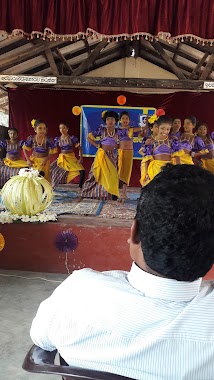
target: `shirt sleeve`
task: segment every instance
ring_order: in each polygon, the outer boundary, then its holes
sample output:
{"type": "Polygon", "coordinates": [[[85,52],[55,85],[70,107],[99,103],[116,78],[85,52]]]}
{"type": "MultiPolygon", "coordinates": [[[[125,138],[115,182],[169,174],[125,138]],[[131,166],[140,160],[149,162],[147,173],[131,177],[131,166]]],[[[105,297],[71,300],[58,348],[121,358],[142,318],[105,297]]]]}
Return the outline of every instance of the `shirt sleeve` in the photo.
{"type": "Polygon", "coordinates": [[[80,144],[78,138],[76,136],[72,135],[71,138],[72,143],[73,143],[76,148],[80,146],[80,144]]]}
{"type": "Polygon", "coordinates": [[[7,141],[5,140],[1,140],[0,143],[0,148],[6,149],[7,147],[7,141]]]}
{"type": "Polygon", "coordinates": [[[212,140],[214,141],[214,131],[210,133],[212,134],[210,135],[212,140]]]}
{"type": "Polygon", "coordinates": [[[60,137],[55,137],[54,140],[54,146],[56,149],[59,145],[59,141],[60,137]]]}
{"type": "Polygon", "coordinates": [[[205,145],[202,139],[198,136],[196,136],[194,141],[193,150],[195,152],[199,152],[204,149],[205,149],[205,145]]]}
{"type": "Polygon", "coordinates": [[[172,153],[176,153],[181,151],[182,149],[180,143],[177,138],[173,138],[171,142],[171,147],[172,153]]]}
{"type": "Polygon", "coordinates": [[[104,127],[99,126],[101,127],[99,127],[94,131],[93,131],[87,135],[89,136],[87,137],[91,138],[92,135],[92,139],[96,139],[96,137],[101,137],[102,133],[102,128],[104,127]]]}
{"type": "Polygon", "coordinates": [[[57,149],[54,144],[54,140],[51,138],[47,137],[46,144],[47,148],[49,148],[49,152],[50,154],[54,154],[57,153],[57,149]]]}
{"type": "Polygon", "coordinates": [[[30,331],[30,334],[31,338],[35,345],[36,345],[47,351],[52,351],[56,349],[56,348],[49,338],[49,330],[51,327],[51,323],[53,319],[54,314],[53,311],[53,303],[52,296],[51,296],[40,304],[39,308],[35,317],[33,320],[30,331]]]}
{"type": "Polygon", "coordinates": [[[29,136],[23,145],[23,149],[30,151],[32,149],[33,143],[33,136],[29,136]]]}

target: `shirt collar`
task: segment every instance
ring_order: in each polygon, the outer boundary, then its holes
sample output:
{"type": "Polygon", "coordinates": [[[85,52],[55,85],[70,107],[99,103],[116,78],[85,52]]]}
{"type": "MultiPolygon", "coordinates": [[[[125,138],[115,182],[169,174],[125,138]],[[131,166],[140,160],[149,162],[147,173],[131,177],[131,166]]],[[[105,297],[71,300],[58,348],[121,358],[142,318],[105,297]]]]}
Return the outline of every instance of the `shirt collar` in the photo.
{"type": "Polygon", "coordinates": [[[144,271],[140,268],[133,262],[130,272],[128,274],[128,280],[130,284],[136,289],[140,291],[149,297],[162,299],[174,301],[182,301],[186,302],[191,300],[199,293],[201,285],[202,277],[192,282],[177,281],[177,280],[160,277],[156,276],[144,271]]]}

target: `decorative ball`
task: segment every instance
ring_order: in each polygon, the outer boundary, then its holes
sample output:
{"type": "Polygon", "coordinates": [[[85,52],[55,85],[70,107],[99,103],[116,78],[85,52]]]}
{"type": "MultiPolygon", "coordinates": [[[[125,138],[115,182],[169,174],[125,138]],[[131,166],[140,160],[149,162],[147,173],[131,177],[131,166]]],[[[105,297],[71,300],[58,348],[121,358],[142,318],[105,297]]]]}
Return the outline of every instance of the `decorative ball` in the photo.
{"type": "Polygon", "coordinates": [[[73,251],[77,248],[78,244],[78,239],[76,235],[71,231],[73,230],[68,230],[58,233],[58,235],[56,237],[56,246],[61,252],[68,253],[69,251],[73,251]]]}
{"type": "Polygon", "coordinates": [[[5,245],[5,241],[4,237],[0,232],[0,251],[2,251],[5,245]]]}
{"type": "Polygon", "coordinates": [[[117,103],[120,105],[124,105],[126,102],[126,97],[123,95],[121,95],[117,97],[117,103]]]}
{"type": "Polygon", "coordinates": [[[76,116],[77,116],[81,114],[81,107],[77,106],[74,106],[72,109],[72,113],[76,116]]]}
{"type": "Polygon", "coordinates": [[[32,216],[44,211],[50,204],[53,198],[53,190],[51,186],[47,180],[43,177],[39,176],[39,171],[32,169],[20,169],[19,175],[11,177],[4,185],[1,192],[2,200],[5,206],[12,214],[25,215],[32,216]]]}
{"type": "Polygon", "coordinates": [[[163,109],[159,109],[156,111],[156,115],[159,117],[163,115],[165,115],[165,111],[163,109]]]}

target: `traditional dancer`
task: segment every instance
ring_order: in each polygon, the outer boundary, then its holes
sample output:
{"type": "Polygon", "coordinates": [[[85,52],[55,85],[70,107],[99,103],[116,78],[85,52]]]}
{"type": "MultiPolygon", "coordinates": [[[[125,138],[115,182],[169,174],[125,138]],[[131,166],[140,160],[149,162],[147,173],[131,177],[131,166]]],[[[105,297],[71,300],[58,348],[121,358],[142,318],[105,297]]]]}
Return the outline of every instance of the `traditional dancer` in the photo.
{"type": "Polygon", "coordinates": [[[76,177],[80,175],[79,187],[81,190],[84,180],[85,174],[85,170],[82,164],[82,149],[79,142],[78,138],[73,135],[71,137],[69,134],[69,127],[64,123],[59,124],[59,129],[62,136],[54,138],[54,145],[57,149],[58,146],[61,150],[61,153],[59,154],[58,159],[51,164],[51,173],[52,187],[54,188],[60,183],[68,183],[72,181],[76,177]],[[73,151],[74,147],[79,149],[79,161],[76,157],[73,151]]]}
{"type": "Polygon", "coordinates": [[[47,180],[51,183],[50,174],[50,160],[51,156],[57,152],[57,150],[54,146],[54,142],[51,138],[47,137],[47,129],[46,125],[42,120],[38,119],[36,120],[34,119],[30,122],[35,131],[36,135],[32,136],[32,135],[27,138],[23,147],[24,154],[29,166],[39,171],[45,178],[47,180]],[[32,156],[28,157],[27,151],[31,151],[31,155],[32,156]]]}
{"type": "Polygon", "coordinates": [[[173,138],[175,137],[180,138],[181,132],[180,133],[181,123],[181,119],[176,117],[177,118],[173,118],[172,122],[172,126],[170,131],[170,135],[169,136],[173,138]]]}
{"type": "Polygon", "coordinates": [[[121,125],[118,131],[119,142],[118,157],[118,172],[120,183],[121,188],[122,186],[122,194],[120,199],[123,203],[127,197],[126,195],[127,187],[129,184],[132,171],[133,159],[133,133],[143,131],[144,127],[130,127],[129,125],[130,121],[130,117],[128,111],[123,111],[120,115],[120,121],[121,125]]]}
{"type": "MultiPolygon", "coordinates": [[[[180,157],[183,152],[177,139],[170,139],[169,136],[172,120],[168,117],[163,115],[156,119],[155,123],[158,128],[158,132],[156,136],[149,140],[149,143],[145,144],[141,153],[143,153],[142,165],[145,165],[142,170],[140,182],[143,187],[149,182],[160,172],[162,167],[169,163],[180,164],[180,157]]],[[[150,124],[153,121],[149,119],[150,124]]]]}
{"type": "Polygon", "coordinates": [[[184,120],[184,133],[181,134],[179,141],[183,151],[183,153],[180,158],[180,163],[183,164],[189,164],[193,165],[194,164],[193,159],[197,152],[204,149],[204,144],[201,138],[193,133],[193,129],[195,128],[197,122],[195,117],[194,116],[190,116],[184,120]]]}
{"type": "Polygon", "coordinates": [[[204,144],[204,149],[203,147],[204,152],[200,152],[200,161],[203,167],[214,174],[214,132],[212,132],[210,136],[208,133],[208,128],[206,124],[204,123],[200,123],[197,128],[197,135],[202,139],[204,144]]]}
{"type": "Polygon", "coordinates": [[[119,195],[119,181],[117,169],[117,158],[118,138],[118,134],[115,125],[118,120],[118,116],[116,112],[112,111],[105,111],[102,116],[103,121],[106,123],[106,126],[101,126],[95,131],[88,134],[88,141],[98,149],[88,177],[83,186],[81,194],[81,198],[108,199],[116,200],[119,195]],[[101,140],[96,141],[97,138],[101,140]]]}
{"type": "Polygon", "coordinates": [[[1,161],[0,172],[0,187],[2,187],[12,176],[17,175],[18,175],[18,173],[21,168],[28,167],[28,163],[24,160],[21,157],[21,149],[24,143],[24,141],[19,141],[18,138],[18,130],[15,128],[9,128],[8,130],[9,140],[4,140],[0,141],[0,149],[2,149],[6,150],[6,157],[5,159],[1,161]]]}

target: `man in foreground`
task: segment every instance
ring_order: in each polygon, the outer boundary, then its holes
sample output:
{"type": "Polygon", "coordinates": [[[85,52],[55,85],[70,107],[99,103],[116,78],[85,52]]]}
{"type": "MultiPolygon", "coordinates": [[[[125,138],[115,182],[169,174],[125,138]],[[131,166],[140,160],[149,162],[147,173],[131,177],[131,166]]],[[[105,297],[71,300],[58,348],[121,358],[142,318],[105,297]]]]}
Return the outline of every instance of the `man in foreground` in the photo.
{"type": "Polygon", "coordinates": [[[130,272],[119,271],[99,272],[88,269],[76,271],[63,282],[48,299],[41,303],[31,328],[31,337],[35,344],[46,350],[57,349],[68,364],[76,366],[115,373],[135,379],[150,380],[213,380],[214,376],[214,281],[202,281],[202,277],[207,273],[214,263],[214,176],[200,167],[185,165],[177,165],[163,169],[141,192],[135,219],[132,226],[129,240],[130,252],[133,262],[130,272]]]}

